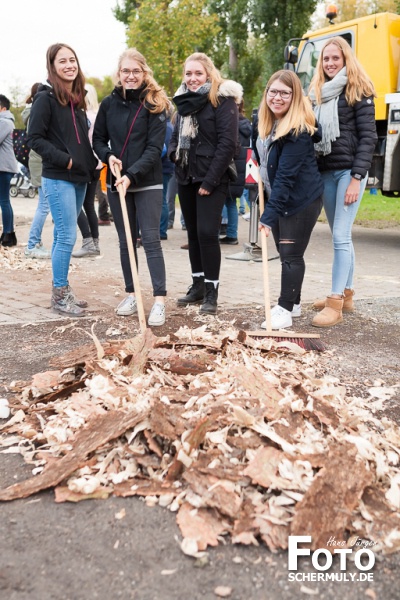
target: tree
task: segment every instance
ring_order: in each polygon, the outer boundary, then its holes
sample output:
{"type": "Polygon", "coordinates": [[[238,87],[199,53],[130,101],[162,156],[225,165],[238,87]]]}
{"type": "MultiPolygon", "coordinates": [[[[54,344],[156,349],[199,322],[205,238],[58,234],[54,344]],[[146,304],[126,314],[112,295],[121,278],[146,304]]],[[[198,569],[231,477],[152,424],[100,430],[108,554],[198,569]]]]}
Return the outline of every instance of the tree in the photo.
{"type": "Polygon", "coordinates": [[[183,64],[186,57],[195,51],[201,51],[208,52],[213,39],[218,35],[219,27],[217,23],[217,16],[209,13],[206,9],[204,0],[143,0],[139,3],[128,0],[118,14],[120,19],[127,23],[127,40],[129,45],[136,48],[145,56],[146,60],[152,69],[158,82],[165,87],[168,94],[173,96],[181,80],[183,64]]]}
{"type": "Polygon", "coordinates": [[[317,5],[317,0],[250,0],[252,3],[252,26],[256,35],[265,40],[265,72],[266,78],[279,69],[283,68],[284,61],[283,56],[284,48],[290,38],[301,37],[310,27],[311,17],[317,5]]]}

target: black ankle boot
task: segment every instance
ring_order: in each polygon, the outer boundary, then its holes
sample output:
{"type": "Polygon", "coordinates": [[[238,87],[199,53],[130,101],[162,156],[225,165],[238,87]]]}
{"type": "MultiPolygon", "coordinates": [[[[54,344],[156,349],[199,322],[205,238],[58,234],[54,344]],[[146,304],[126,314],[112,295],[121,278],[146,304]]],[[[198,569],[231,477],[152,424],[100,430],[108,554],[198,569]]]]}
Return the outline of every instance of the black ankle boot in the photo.
{"type": "Polygon", "coordinates": [[[217,307],[218,291],[219,283],[215,288],[214,283],[210,282],[205,282],[205,292],[204,301],[201,306],[199,312],[201,313],[214,315],[217,314],[217,307]]]}
{"type": "Polygon", "coordinates": [[[1,243],[3,247],[9,247],[16,246],[17,244],[17,239],[14,231],[9,233],[3,233],[2,236],[1,243]]]}
{"type": "Polygon", "coordinates": [[[204,298],[205,290],[204,280],[204,276],[200,276],[196,277],[193,277],[193,283],[189,288],[187,293],[185,297],[178,298],[177,303],[179,305],[194,304],[198,304],[202,302],[204,298]]]}

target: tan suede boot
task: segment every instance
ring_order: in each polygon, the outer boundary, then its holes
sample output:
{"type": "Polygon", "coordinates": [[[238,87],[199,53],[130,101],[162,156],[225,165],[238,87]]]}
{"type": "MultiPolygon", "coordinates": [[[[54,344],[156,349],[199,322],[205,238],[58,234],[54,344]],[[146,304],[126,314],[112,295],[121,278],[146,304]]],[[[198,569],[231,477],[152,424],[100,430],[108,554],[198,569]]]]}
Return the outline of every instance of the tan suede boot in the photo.
{"type": "MultiPolygon", "coordinates": [[[[355,309],[353,299],[354,294],[354,290],[350,289],[344,289],[344,300],[342,312],[345,313],[349,313],[354,312],[355,309]]],[[[312,305],[312,308],[316,310],[322,310],[325,306],[326,298],[316,300],[312,305]]]]}
{"type": "Polygon", "coordinates": [[[328,296],[325,302],[325,306],[322,311],[317,314],[312,321],[312,325],[316,327],[330,327],[335,325],[343,321],[342,311],[344,302],[344,298],[335,298],[328,296]]]}

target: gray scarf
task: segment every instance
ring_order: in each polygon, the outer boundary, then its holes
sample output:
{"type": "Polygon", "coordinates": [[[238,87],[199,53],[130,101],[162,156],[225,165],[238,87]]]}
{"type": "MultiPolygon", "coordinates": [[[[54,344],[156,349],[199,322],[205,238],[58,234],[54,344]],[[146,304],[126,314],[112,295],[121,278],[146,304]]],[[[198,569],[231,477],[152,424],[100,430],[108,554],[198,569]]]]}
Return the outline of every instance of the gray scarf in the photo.
{"type": "Polygon", "coordinates": [[[195,114],[204,107],[208,100],[208,95],[211,88],[211,82],[206,82],[194,92],[189,92],[185,83],[181,84],[174,97],[174,101],[177,106],[178,112],[181,117],[180,121],[178,145],[176,152],[176,161],[183,166],[187,164],[188,160],[191,141],[197,136],[198,130],[198,122],[195,114]]]}
{"type": "MultiPolygon", "coordinates": [[[[321,105],[314,105],[314,112],[318,121],[321,125],[322,129],[322,139],[319,143],[315,144],[315,149],[319,154],[326,155],[331,152],[331,142],[336,140],[340,135],[338,111],[338,101],[339,97],[348,82],[346,67],[343,67],[332,80],[330,80],[323,84],[321,92],[321,105]]],[[[312,102],[315,103],[315,95],[312,90],[309,95],[312,102]]]]}

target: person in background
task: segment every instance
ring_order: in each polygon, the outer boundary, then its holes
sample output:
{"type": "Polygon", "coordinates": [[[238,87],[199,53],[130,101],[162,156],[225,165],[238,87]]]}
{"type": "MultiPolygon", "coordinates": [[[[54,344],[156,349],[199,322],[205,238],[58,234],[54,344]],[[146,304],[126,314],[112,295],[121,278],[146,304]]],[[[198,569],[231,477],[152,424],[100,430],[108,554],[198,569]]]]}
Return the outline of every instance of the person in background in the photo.
{"type": "Polygon", "coordinates": [[[126,196],[126,203],[135,254],[137,259],[136,243],[137,239],[137,220],[140,224],[141,238],[152,282],[154,301],[148,320],[149,326],[162,326],[165,322],[166,274],[160,238],[160,221],[163,198],[162,169],[161,155],[166,133],[166,113],[169,109],[170,103],[164,91],[155,80],[152,72],[143,55],[132,47],[121,54],[119,59],[117,72],[118,82],[112,93],[102,101],[94,128],[93,141],[94,150],[101,160],[109,165],[111,176],[108,185],[108,199],[119,239],[121,263],[127,295],[116,309],[118,315],[128,316],[137,312],[137,307],[121,205],[117,187],[121,185],[126,196]],[[122,176],[117,178],[116,165],[121,169],[122,176]]]}
{"type": "Polygon", "coordinates": [[[161,213],[160,228],[160,240],[167,240],[168,238],[167,232],[168,228],[169,220],[168,187],[171,179],[174,173],[174,164],[168,159],[167,152],[173,130],[173,126],[169,115],[167,116],[166,134],[162,154],[163,187],[163,204],[161,213]]]}
{"type": "Polygon", "coordinates": [[[49,205],[54,223],[54,237],[52,249],[52,262],[53,284],[51,304],[53,310],[65,316],[80,317],[85,315],[86,301],[77,299],[69,285],[68,276],[72,251],[76,240],[77,226],[77,218],[83,205],[87,184],[91,181],[97,162],[92,150],[88,134],[88,124],[85,108],[85,80],[76,53],[68,44],[56,43],[49,47],[46,54],[47,72],[47,82],[39,88],[34,98],[30,114],[28,144],[42,159],[42,190],[49,205]]]}
{"type": "MultiPolygon", "coordinates": [[[[322,207],[323,182],[318,170],[314,149],[314,142],[320,139],[317,133],[317,123],[309,100],[304,96],[299,78],[293,71],[281,70],[272,75],[267,84],[263,94],[258,114],[258,135],[256,146],[260,167],[260,172],[267,198],[264,211],[260,218],[259,229],[262,235],[268,236],[272,232],[281,263],[281,287],[278,303],[271,311],[271,329],[280,329],[292,326],[292,317],[301,316],[301,293],[305,270],[304,254],[322,207]]],[[[265,320],[260,327],[266,328],[265,320]]]]}
{"type": "Polygon", "coordinates": [[[241,197],[244,191],[246,164],[247,149],[250,145],[252,126],[250,122],[246,117],[244,113],[244,103],[242,99],[238,105],[239,115],[239,141],[241,146],[239,155],[235,160],[236,167],[238,176],[236,182],[229,182],[228,195],[225,202],[225,206],[227,213],[227,223],[226,236],[219,239],[221,244],[238,245],[238,214],[237,199],[241,197]]]}
{"type": "Polygon", "coordinates": [[[11,105],[9,99],[0,93],[0,205],[2,216],[2,220],[3,230],[0,238],[0,242],[3,247],[11,247],[17,245],[17,240],[14,228],[14,217],[9,194],[10,186],[10,182],[14,174],[18,172],[18,163],[15,157],[13,146],[14,117],[10,110],[11,105]]]}
{"type": "Polygon", "coordinates": [[[95,195],[98,202],[98,224],[101,226],[110,226],[112,221],[112,216],[110,212],[107,197],[107,188],[106,184],[107,178],[107,165],[103,163],[103,167],[100,173],[100,177],[96,187],[96,193],[95,195]]]}
{"type": "Polygon", "coordinates": [[[238,146],[238,111],[237,104],[243,96],[242,87],[236,82],[224,80],[209,57],[202,53],[194,53],[186,59],[183,71],[183,81],[173,100],[177,108],[178,115],[168,152],[171,159],[175,164],[175,173],[178,183],[178,193],[188,235],[190,265],[193,282],[185,296],[177,300],[178,305],[194,304],[201,303],[200,313],[216,315],[217,308],[221,254],[219,240],[219,232],[222,210],[228,191],[229,176],[228,170],[238,146]]]}
{"type": "MultiPolygon", "coordinates": [[[[29,258],[42,259],[51,259],[51,252],[45,248],[42,242],[42,233],[45,222],[50,210],[49,206],[42,189],[41,177],[42,173],[42,159],[34,150],[30,150],[29,157],[29,170],[32,185],[38,189],[38,204],[32,222],[29,234],[28,242],[24,252],[25,256],[29,258]]],[[[26,100],[26,106],[21,115],[26,127],[29,132],[29,119],[32,106],[33,100],[41,84],[39,83],[33,83],[30,94],[26,100]]]]}
{"type": "MultiPolygon", "coordinates": [[[[97,214],[95,210],[95,196],[97,187],[100,177],[100,173],[103,166],[101,161],[99,160],[91,181],[88,184],[82,209],[78,217],[77,223],[83,238],[82,243],[82,247],[78,250],[73,252],[72,256],[76,258],[100,255],[99,236],[99,227],[97,214]]],[[[85,86],[86,93],[85,100],[88,120],[90,124],[89,129],[89,138],[92,144],[93,131],[95,120],[98,112],[99,106],[96,90],[93,85],[86,83],[85,86]]]]}
{"type": "Polygon", "coordinates": [[[356,58],[349,44],[341,37],[332,37],[324,44],[318,60],[314,76],[310,84],[309,95],[315,107],[315,113],[322,127],[323,138],[316,146],[318,157],[318,164],[324,183],[323,205],[332,235],[333,248],[332,285],[330,294],[324,299],[317,300],[312,307],[321,311],[314,317],[312,324],[317,327],[331,327],[343,321],[343,312],[350,312],[354,311],[353,296],[353,282],[355,263],[355,254],[352,239],[352,228],[366,185],[376,143],[378,139],[376,129],[374,99],[376,95],[372,81],[356,58]]]}

